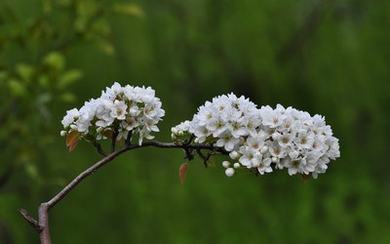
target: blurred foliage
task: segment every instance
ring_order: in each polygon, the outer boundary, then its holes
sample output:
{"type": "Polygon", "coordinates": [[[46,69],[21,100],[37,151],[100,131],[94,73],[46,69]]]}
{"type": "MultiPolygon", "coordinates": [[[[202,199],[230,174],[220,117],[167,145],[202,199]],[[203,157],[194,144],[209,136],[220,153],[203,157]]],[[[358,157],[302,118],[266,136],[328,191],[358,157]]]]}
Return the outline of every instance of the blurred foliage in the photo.
{"type": "MultiPolygon", "coordinates": [[[[116,80],[155,87],[168,114],[161,125],[160,140],[169,140],[169,127],[191,117],[198,106],[215,95],[232,91],[249,97],[258,104],[282,104],[325,115],[341,144],[341,159],[332,163],[328,172],[317,180],[304,182],[299,177],[288,177],[285,171],[257,178],[241,175],[227,180],[222,171],[211,167],[205,170],[199,160],[189,163],[186,183],[182,187],[178,182],[178,168],[183,161],[181,152],[149,149],[127,154],[87,181],[52,211],[51,218],[54,243],[359,243],[390,243],[390,188],[388,155],[390,126],[390,69],[390,31],[390,1],[336,0],[263,0],[219,0],[104,1],[92,0],[1,0],[0,5],[0,167],[1,174],[12,176],[0,190],[0,243],[36,243],[35,235],[14,210],[23,206],[31,210],[54,193],[67,181],[98,158],[93,148],[81,144],[71,156],[66,152],[63,139],[58,136],[60,121],[67,108],[81,105],[81,101],[98,96],[101,90],[116,80]]],[[[220,167],[220,161],[215,161],[215,167],[220,167]]]]}
{"type": "MultiPolygon", "coordinates": [[[[82,78],[83,73],[80,69],[70,68],[67,64],[67,53],[70,48],[82,44],[95,45],[97,50],[109,55],[113,55],[114,49],[110,41],[111,27],[106,19],[108,15],[116,13],[121,6],[128,9],[121,12],[126,15],[139,16],[143,14],[142,9],[133,4],[112,5],[110,9],[101,1],[87,0],[63,0],[59,1],[44,0],[40,1],[1,1],[0,6],[0,100],[1,104],[0,113],[0,147],[2,151],[0,159],[2,167],[0,169],[0,190],[14,192],[18,195],[32,194],[43,185],[60,185],[64,182],[56,176],[45,175],[49,164],[47,156],[46,147],[52,143],[54,136],[58,136],[57,118],[53,121],[52,112],[55,107],[64,104],[73,104],[77,101],[75,95],[70,88],[74,83],[82,78]],[[30,188],[31,184],[35,184],[38,188],[30,188]]],[[[0,235],[10,235],[6,225],[2,226],[0,221],[0,235]]],[[[0,244],[4,241],[0,237],[0,244]]]]}

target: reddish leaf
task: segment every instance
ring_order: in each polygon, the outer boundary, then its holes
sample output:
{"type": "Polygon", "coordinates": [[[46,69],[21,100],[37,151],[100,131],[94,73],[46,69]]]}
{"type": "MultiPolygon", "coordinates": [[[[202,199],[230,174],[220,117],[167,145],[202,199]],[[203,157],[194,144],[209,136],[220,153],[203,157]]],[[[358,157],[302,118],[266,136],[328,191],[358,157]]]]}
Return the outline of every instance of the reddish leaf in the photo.
{"type": "Polygon", "coordinates": [[[184,163],[180,165],[179,170],[179,175],[180,183],[183,184],[186,178],[186,175],[188,167],[188,163],[184,163]]]}
{"type": "Polygon", "coordinates": [[[78,143],[79,137],[79,133],[75,131],[73,131],[67,135],[66,140],[66,145],[68,149],[69,152],[72,152],[76,147],[78,143]]]}

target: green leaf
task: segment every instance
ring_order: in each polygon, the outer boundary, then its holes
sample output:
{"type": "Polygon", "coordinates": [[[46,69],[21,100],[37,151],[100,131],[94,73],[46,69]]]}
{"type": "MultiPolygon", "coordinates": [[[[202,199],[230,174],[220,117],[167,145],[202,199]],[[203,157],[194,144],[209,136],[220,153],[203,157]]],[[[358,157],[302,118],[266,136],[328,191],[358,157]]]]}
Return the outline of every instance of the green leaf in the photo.
{"type": "Polygon", "coordinates": [[[52,68],[57,71],[60,71],[64,69],[65,65],[65,59],[63,55],[61,53],[57,52],[51,52],[45,57],[43,63],[48,66],[52,68]]]}
{"type": "Polygon", "coordinates": [[[91,31],[96,34],[100,36],[108,36],[111,32],[111,28],[107,20],[103,18],[100,18],[93,22],[92,26],[90,31],[91,31]]]}
{"type": "Polygon", "coordinates": [[[50,86],[49,85],[50,81],[48,76],[47,75],[43,75],[39,77],[38,80],[38,84],[42,87],[46,88],[50,86]]]}
{"type": "Polygon", "coordinates": [[[113,11],[117,13],[133,16],[138,17],[144,17],[145,15],[142,7],[137,4],[133,3],[118,3],[113,5],[113,11]]]}
{"type": "Polygon", "coordinates": [[[83,33],[85,31],[86,31],[87,22],[87,18],[83,16],[78,16],[74,22],[74,28],[78,31],[76,32],[83,33]]]}
{"type": "Polygon", "coordinates": [[[27,90],[24,85],[23,85],[21,81],[14,79],[12,79],[8,81],[8,86],[10,91],[12,95],[20,97],[25,96],[27,94],[27,90]]]}
{"type": "Polygon", "coordinates": [[[34,68],[32,66],[25,64],[21,63],[16,66],[16,71],[22,80],[26,81],[30,81],[32,76],[34,72],[34,68]]]}
{"type": "Polygon", "coordinates": [[[102,39],[102,40],[97,43],[97,44],[102,51],[107,55],[113,55],[115,53],[115,49],[114,47],[109,41],[105,40],[102,39]]]}
{"type": "Polygon", "coordinates": [[[69,92],[64,92],[66,93],[61,94],[60,99],[65,102],[68,103],[72,103],[76,101],[76,99],[75,95],[69,92]]]}
{"type": "Polygon", "coordinates": [[[2,82],[6,80],[8,76],[8,75],[7,71],[1,70],[0,73],[0,81],[2,82]]]}
{"type": "Polygon", "coordinates": [[[25,163],[25,168],[27,175],[28,175],[33,179],[38,179],[39,177],[38,171],[35,165],[31,163],[27,163],[26,165],[25,163]]]}
{"type": "Polygon", "coordinates": [[[82,76],[82,72],[79,70],[77,70],[73,69],[75,70],[70,70],[64,73],[59,79],[57,86],[59,89],[63,89],[70,85],[81,78],[82,76]]]}
{"type": "Polygon", "coordinates": [[[67,7],[71,6],[72,2],[71,0],[58,0],[59,5],[64,6],[62,7],[67,7]]]}
{"type": "Polygon", "coordinates": [[[42,5],[43,11],[45,14],[49,14],[52,10],[52,1],[50,0],[42,0],[42,5]]]}
{"type": "Polygon", "coordinates": [[[76,7],[77,13],[79,16],[86,17],[87,19],[92,16],[95,15],[98,10],[98,5],[96,1],[92,0],[85,0],[81,1],[75,1],[76,3],[76,7]]]}

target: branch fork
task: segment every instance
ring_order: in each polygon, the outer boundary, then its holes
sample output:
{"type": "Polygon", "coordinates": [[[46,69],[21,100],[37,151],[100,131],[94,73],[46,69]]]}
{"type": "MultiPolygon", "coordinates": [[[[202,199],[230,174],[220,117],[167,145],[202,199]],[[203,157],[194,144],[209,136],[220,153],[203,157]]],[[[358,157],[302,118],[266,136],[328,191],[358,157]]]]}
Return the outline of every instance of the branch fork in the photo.
{"type": "MultiPolygon", "coordinates": [[[[27,210],[21,208],[19,211],[25,221],[29,224],[39,233],[41,244],[51,244],[51,239],[49,227],[49,210],[62,200],[79,184],[86,178],[108,163],[114,160],[118,156],[127,151],[145,147],[170,148],[176,148],[183,149],[185,153],[185,157],[189,160],[193,160],[195,151],[202,158],[206,166],[209,158],[215,153],[228,154],[223,148],[217,148],[211,145],[203,144],[193,144],[191,139],[188,143],[182,144],[167,143],[155,141],[149,141],[145,142],[141,145],[130,143],[131,135],[129,135],[123,148],[114,151],[97,162],[82,172],[77,176],[53,197],[49,201],[41,203],[38,209],[38,220],[31,216],[27,210]],[[205,156],[200,150],[206,150],[211,151],[205,156]]],[[[99,144],[94,144],[100,154],[105,155],[99,144]]],[[[115,149],[115,143],[113,139],[112,145],[112,149],[115,149]]]]}

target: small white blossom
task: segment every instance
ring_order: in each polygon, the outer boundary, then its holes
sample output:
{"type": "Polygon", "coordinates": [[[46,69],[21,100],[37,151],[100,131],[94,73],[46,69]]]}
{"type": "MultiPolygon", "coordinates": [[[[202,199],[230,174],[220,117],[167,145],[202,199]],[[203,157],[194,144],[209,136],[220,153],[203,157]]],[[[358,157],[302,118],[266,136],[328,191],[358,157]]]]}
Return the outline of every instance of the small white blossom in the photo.
{"type": "Polygon", "coordinates": [[[79,115],[79,113],[78,109],[74,108],[75,109],[68,110],[62,121],[62,124],[64,128],[66,128],[70,126],[73,122],[78,119],[79,115]]]}
{"type": "Polygon", "coordinates": [[[111,108],[111,113],[110,115],[115,119],[121,120],[125,120],[127,113],[126,111],[127,107],[126,103],[122,101],[116,100],[115,100],[112,107],[111,108]]]}
{"type": "Polygon", "coordinates": [[[257,168],[258,172],[262,175],[266,173],[269,173],[273,171],[271,165],[272,161],[268,158],[267,158],[263,160],[257,165],[257,168]]]}

